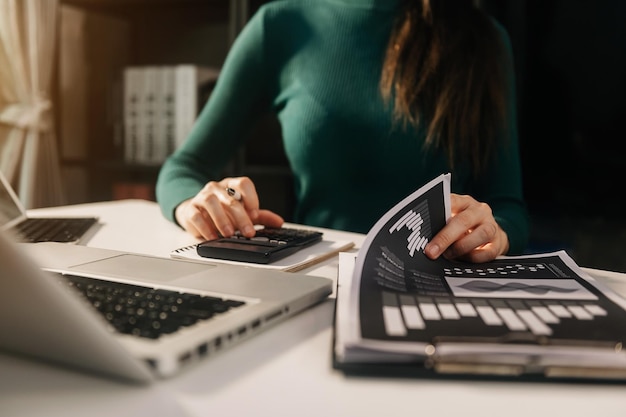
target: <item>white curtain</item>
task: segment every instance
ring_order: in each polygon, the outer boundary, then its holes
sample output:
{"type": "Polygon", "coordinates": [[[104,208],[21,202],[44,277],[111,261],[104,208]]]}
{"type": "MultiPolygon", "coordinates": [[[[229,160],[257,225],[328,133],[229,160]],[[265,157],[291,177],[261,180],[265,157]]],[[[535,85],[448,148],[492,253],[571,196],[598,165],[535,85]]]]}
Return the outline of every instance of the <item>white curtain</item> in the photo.
{"type": "Polygon", "coordinates": [[[62,186],[51,99],[51,84],[54,67],[59,0],[0,0],[0,168],[14,188],[26,208],[60,205],[66,202],[62,186]]]}

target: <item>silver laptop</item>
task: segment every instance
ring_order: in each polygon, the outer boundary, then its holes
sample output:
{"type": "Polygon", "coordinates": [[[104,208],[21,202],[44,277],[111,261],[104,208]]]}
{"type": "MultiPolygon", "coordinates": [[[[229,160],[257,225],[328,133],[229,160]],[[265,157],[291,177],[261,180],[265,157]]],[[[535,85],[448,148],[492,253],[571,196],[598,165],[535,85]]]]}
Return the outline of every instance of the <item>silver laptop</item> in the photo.
{"type": "Polygon", "coordinates": [[[97,231],[99,223],[97,217],[29,217],[19,199],[4,175],[0,171],[0,230],[12,230],[18,237],[20,241],[32,243],[36,242],[49,241],[68,243],[84,243],[97,231]]]}
{"type": "Polygon", "coordinates": [[[45,360],[92,372],[132,381],[144,382],[172,376],[200,360],[208,358],[325,299],[332,292],[332,281],[324,278],[257,268],[162,258],[61,243],[13,243],[7,233],[0,233],[0,293],[3,297],[0,308],[0,350],[45,360]]]}

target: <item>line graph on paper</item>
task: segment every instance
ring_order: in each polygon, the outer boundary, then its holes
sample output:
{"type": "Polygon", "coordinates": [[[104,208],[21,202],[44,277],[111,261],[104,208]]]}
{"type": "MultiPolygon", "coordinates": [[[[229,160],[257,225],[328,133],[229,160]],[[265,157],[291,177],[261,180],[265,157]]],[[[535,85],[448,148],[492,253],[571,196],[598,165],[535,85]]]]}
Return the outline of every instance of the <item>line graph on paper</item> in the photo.
{"type": "Polygon", "coordinates": [[[428,201],[424,200],[415,207],[406,212],[397,222],[390,227],[389,234],[392,234],[406,228],[410,231],[407,241],[407,248],[409,256],[413,257],[416,252],[421,252],[432,237],[432,231],[428,206],[428,201]]]}

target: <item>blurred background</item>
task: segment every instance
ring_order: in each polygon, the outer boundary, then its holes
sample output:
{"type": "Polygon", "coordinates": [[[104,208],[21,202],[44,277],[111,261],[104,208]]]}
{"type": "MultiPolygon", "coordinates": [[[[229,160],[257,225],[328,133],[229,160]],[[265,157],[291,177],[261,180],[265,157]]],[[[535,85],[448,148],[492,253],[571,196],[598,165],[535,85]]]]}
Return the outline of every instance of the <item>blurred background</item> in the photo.
{"type": "Polygon", "coordinates": [[[499,1],[491,0],[482,3],[509,31],[513,44],[518,82],[520,134],[526,196],[533,224],[531,250],[567,249],[580,264],[626,272],[626,223],[622,208],[625,175],[619,145],[626,138],[623,123],[626,118],[626,27],[623,23],[626,16],[626,2],[603,0],[594,1],[570,0],[499,1]]]}
{"type": "MultiPolygon", "coordinates": [[[[626,2],[611,0],[475,0],[506,27],[513,43],[518,91],[519,124],[525,191],[532,222],[530,252],[566,249],[580,265],[626,272],[626,221],[621,214],[623,183],[621,143],[626,137],[622,126],[626,116],[626,2]]],[[[137,149],[144,142],[132,140],[129,132],[146,122],[129,126],[127,111],[133,104],[126,87],[128,70],[153,68],[161,75],[182,65],[196,67],[198,76],[190,83],[196,112],[208,96],[215,77],[200,80],[201,71],[218,72],[232,42],[249,17],[267,0],[48,0],[4,0],[13,3],[50,5],[44,19],[53,20],[49,92],[51,126],[47,127],[57,151],[45,152],[52,167],[58,160],[60,184],[45,185],[41,198],[26,198],[36,181],[26,181],[28,169],[37,158],[24,159],[23,169],[11,162],[27,154],[25,149],[10,156],[9,140],[0,115],[0,142],[2,171],[12,171],[11,180],[29,208],[62,203],[71,204],[123,198],[154,199],[154,185],[162,159],[137,157],[137,149]]],[[[292,207],[291,177],[280,140],[280,130],[275,119],[267,119],[252,128],[249,144],[229,165],[228,174],[251,176],[258,185],[263,205],[289,218],[292,207]]],[[[144,70],[145,91],[155,86],[144,70]]],[[[40,172],[38,178],[54,177],[40,172]]]]}

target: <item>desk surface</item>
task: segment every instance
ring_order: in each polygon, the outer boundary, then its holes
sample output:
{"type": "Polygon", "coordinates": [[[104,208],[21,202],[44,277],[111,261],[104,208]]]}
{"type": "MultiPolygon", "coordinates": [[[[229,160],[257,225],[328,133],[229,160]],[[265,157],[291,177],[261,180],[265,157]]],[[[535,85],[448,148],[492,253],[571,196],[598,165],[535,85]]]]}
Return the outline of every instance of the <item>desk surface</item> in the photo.
{"type": "MultiPolygon", "coordinates": [[[[331,368],[332,322],[334,299],[330,299],[249,340],[199,364],[174,378],[143,387],[132,386],[7,355],[0,353],[0,417],[111,416],[189,417],[222,415],[235,416],[388,416],[392,415],[495,416],[623,416],[626,411],[626,385],[466,381],[349,377],[331,368]]],[[[121,201],[32,210],[30,214],[94,214],[100,217],[103,226],[86,244],[90,246],[123,250],[167,257],[173,248],[193,243],[194,239],[162,217],[156,204],[138,200],[121,201]]],[[[607,271],[588,270],[621,293],[626,295],[626,275],[607,271]]],[[[336,278],[337,258],[305,270],[309,274],[336,278]]],[[[365,236],[326,230],[328,234],[360,244],[365,236]]]]}

